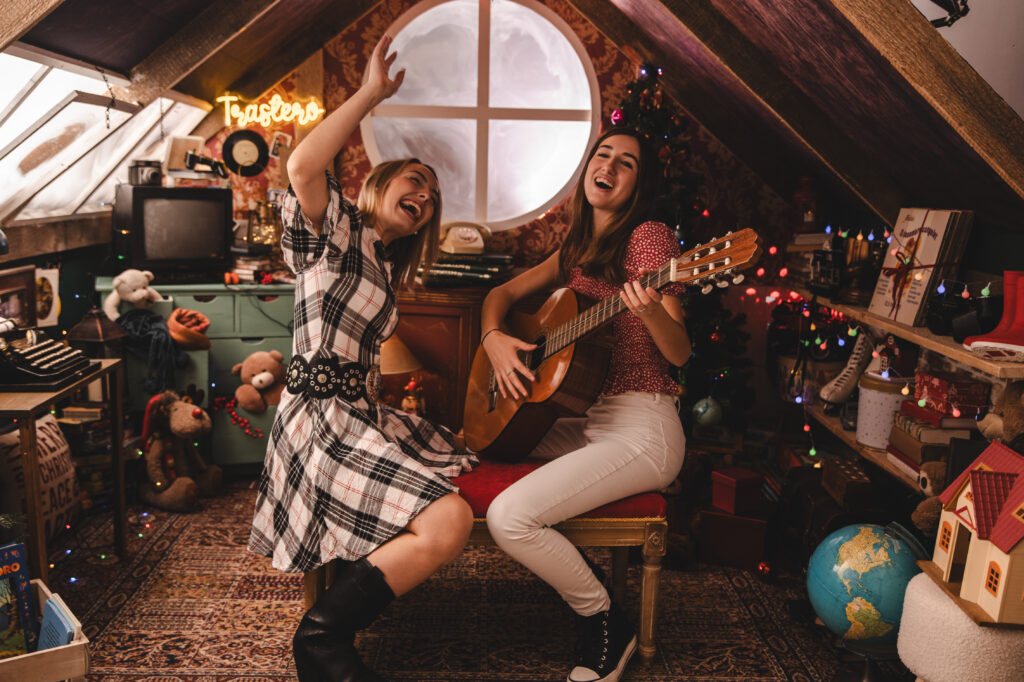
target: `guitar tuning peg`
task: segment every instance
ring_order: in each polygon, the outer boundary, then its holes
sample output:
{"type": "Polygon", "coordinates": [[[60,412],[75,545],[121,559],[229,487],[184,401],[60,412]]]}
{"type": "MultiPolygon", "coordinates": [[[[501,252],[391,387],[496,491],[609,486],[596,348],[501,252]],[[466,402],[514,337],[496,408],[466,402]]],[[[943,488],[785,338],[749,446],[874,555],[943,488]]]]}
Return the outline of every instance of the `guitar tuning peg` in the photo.
{"type": "Polygon", "coordinates": [[[709,283],[702,285],[701,292],[703,294],[708,294],[713,290],[714,286],[713,284],[709,283]]]}
{"type": "Polygon", "coordinates": [[[730,282],[728,278],[723,278],[716,281],[715,285],[720,288],[724,288],[729,286],[730,282]]]}
{"type": "Polygon", "coordinates": [[[737,285],[744,281],[746,275],[739,273],[732,277],[731,282],[732,284],[737,285]]]}

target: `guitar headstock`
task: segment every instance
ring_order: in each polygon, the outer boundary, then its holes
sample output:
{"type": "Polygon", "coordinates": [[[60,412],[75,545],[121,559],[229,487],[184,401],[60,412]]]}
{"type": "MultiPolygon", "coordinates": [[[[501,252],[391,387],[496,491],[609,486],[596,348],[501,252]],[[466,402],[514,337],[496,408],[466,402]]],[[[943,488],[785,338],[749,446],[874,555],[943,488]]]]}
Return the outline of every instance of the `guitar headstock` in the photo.
{"type": "Polygon", "coordinates": [[[746,228],[737,232],[730,232],[707,243],[691,249],[669,263],[671,281],[687,284],[703,284],[702,293],[709,293],[714,286],[724,287],[742,282],[745,276],[740,272],[751,267],[756,263],[762,252],[760,236],[751,228],[746,228]]]}

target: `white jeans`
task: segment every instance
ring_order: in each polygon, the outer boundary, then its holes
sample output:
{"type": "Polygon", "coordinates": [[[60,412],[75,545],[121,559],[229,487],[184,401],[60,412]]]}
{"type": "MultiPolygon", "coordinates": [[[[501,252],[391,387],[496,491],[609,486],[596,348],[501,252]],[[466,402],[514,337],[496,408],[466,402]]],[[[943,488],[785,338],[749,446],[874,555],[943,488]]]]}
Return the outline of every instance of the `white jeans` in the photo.
{"type": "Polygon", "coordinates": [[[551,526],[595,508],[638,493],[661,489],[672,482],[681,468],[685,451],[685,437],[677,411],[677,399],[671,395],[633,392],[601,398],[588,410],[586,418],[558,420],[530,457],[551,460],[503,491],[491,504],[487,513],[488,531],[501,548],[553,587],[577,614],[587,616],[609,609],[610,597],[573,544],[551,526]]]}

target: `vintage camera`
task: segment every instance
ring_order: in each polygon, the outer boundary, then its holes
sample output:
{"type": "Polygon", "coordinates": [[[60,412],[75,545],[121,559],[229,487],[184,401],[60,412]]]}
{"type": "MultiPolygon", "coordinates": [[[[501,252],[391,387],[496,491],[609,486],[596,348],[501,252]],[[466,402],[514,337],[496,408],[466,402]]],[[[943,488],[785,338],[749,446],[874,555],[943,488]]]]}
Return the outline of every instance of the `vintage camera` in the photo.
{"type": "Polygon", "coordinates": [[[161,162],[154,160],[141,160],[137,159],[132,161],[129,167],[129,184],[136,186],[160,186],[162,183],[162,173],[161,162]]]}

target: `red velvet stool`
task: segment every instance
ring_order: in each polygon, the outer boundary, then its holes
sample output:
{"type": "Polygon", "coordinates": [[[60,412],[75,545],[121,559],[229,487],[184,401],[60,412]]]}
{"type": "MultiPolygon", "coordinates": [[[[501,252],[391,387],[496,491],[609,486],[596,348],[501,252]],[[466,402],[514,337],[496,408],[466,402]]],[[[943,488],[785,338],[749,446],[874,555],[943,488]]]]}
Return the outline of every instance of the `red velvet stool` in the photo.
{"type": "MultiPolygon", "coordinates": [[[[611,547],[613,554],[613,598],[621,605],[625,597],[628,546],[640,546],[642,558],[640,619],[638,637],[639,650],[646,664],[655,654],[654,629],[662,558],[665,554],[667,529],[665,500],[660,493],[650,492],[632,496],[603,506],[554,526],[578,547],[611,547]]],[[[542,461],[529,460],[512,464],[484,461],[473,471],[453,480],[474,512],[474,525],[468,542],[473,545],[494,545],[486,524],[486,512],[492,500],[508,486],[542,465],[542,461]]],[[[328,565],[305,574],[305,600],[307,609],[314,603],[321,590],[332,581],[333,565],[328,565]]]]}

